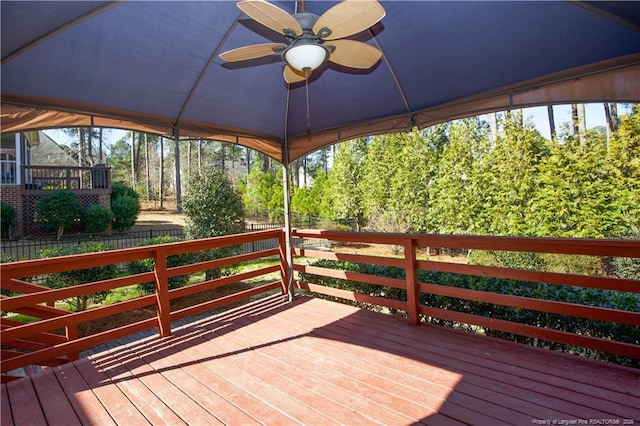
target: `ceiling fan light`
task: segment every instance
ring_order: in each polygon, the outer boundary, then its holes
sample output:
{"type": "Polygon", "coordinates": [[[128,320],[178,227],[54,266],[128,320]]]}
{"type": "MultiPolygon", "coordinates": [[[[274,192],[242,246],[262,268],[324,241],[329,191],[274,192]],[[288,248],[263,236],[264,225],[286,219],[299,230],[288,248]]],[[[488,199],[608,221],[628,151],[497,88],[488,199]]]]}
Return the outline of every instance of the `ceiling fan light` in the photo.
{"type": "Polygon", "coordinates": [[[300,44],[290,48],[284,53],[285,61],[292,67],[300,71],[311,71],[319,67],[324,62],[327,57],[327,50],[318,44],[300,44]]]}

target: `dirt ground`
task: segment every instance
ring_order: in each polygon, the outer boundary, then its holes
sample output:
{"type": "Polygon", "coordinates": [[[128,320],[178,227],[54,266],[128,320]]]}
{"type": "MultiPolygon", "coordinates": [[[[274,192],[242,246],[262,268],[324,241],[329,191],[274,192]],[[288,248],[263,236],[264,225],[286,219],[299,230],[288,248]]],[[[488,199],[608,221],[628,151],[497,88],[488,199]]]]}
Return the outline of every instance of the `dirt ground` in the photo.
{"type": "Polygon", "coordinates": [[[178,213],[175,210],[175,204],[165,202],[163,210],[157,208],[157,202],[142,202],[141,204],[141,211],[136,222],[132,230],[146,230],[150,228],[157,229],[164,229],[180,227],[184,227],[186,223],[184,214],[178,213]]]}

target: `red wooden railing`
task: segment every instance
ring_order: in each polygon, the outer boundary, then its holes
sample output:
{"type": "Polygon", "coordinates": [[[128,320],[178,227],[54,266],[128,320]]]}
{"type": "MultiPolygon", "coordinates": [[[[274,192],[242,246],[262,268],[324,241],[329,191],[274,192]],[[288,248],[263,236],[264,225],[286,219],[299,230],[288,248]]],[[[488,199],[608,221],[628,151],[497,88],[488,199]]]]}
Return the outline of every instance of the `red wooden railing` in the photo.
{"type": "Polygon", "coordinates": [[[21,323],[4,318],[0,319],[1,329],[2,358],[0,362],[3,382],[20,377],[9,373],[14,370],[31,366],[50,366],[76,359],[79,351],[147,329],[158,328],[161,336],[171,335],[171,322],[234,303],[276,289],[286,292],[284,285],[288,273],[283,248],[285,244],[282,228],[214,238],[112,251],[17,262],[2,264],[1,274],[2,288],[21,294],[14,296],[1,298],[1,310],[8,313],[18,313],[38,318],[35,322],[21,323]],[[22,278],[59,272],[134,261],[143,259],[154,259],[154,272],[120,277],[58,289],[51,289],[26,282],[22,278]],[[72,297],[120,288],[155,280],[157,291],[153,294],[99,307],[82,312],[69,312],[53,307],[57,301],[72,297]],[[167,267],[167,256],[278,238],[280,247],[267,250],[175,267],[167,267]],[[272,256],[280,256],[280,264],[211,280],[181,288],[168,290],[168,278],[231,265],[272,256]],[[171,312],[169,300],[206,291],[278,271],[281,277],[273,282],[237,292],[206,302],[171,312]],[[96,334],[78,338],[77,324],[154,305],[157,309],[157,316],[96,334]]]}
{"type": "MultiPolygon", "coordinates": [[[[2,318],[0,335],[2,347],[1,373],[3,382],[18,377],[10,371],[35,365],[56,365],[76,358],[79,351],[147,329],[158,328],[161,336],[170,335],[172,321],[231,304],[265,292],[279,289],[285,295],[288,275],[284,231],[277,229],[185,242],[46,259],[8,263],[1,266],[2,288],[20,295],[1,298],[1,308],[4,312],[25,314],[38,318],[36,322],[22,323],[2,318]],[[133,261],[154,258],[155,268],[153,272],[126,276],[59,289],[50,289],[25,282],[24,277],[133,261]],[[82,312],[68,312],[55,307],[55,302],[68,298],[150,281],[156,282],[156,293],[82,312]],[[169,268],[166,262],[167,256],[276,238],[280,242],[277,248],[199,263],[169,268]],[[173,290],[168,290],[168,278],[263,258],[279,256],[279,264],[216,279],[173,290]],[[171,312],[169,301],[175,298],[194,294],[279,271],[280,280],[171,312]],[[141,308],[154,305],[157,309],[156,317],[84,337],[78,337],[77,326],[81,323],[141,308]]],[[[332,259],[406,268],[406,279],[396,279],[305,265],[299,257],[294,266],[295,271],[362,282],[407,290],[407,301],[402,301],[318,285],[297,280],[295,284],[298,288],[341,298],[406,311],[410,324],[417,325],[422,315],[578,346],[640,359],[640,346],[578,334],[421,305],[419,295],[426,293],[583,318],[640,326],[640,312],[627,311],[545,300],[418,282],[417,273],[420,269],[486,277],[495,277],[546,283],[561,286],[576,286],[625,292],[640,293],[640,281],[607,277],[597,277],[430,261],[418,258],[417,249],[421,247],[446,247],[454,249],[498,250],[640,258],[640,240],[597,240],[353,233],[333,231],[297,230],[292,233],[295,238],[371,244],[382,244],[404,247],[403,257],[385,257],[294,248],[294,254],[308,258],[332,259]]]]}
{"type": "Polygon", "coordinates": [[[331,296],[406,311],[410,324],[417,325],[422,315],[483,327],[494,330],[566,344],[633,358],[640,358],[640,349],[639,345],[502,320],[419,304],[419,293],[426,293],[473,301],[588,319],[640,326],[640,313],[636,311],[627,311],[474,290],[421,282],[417,281],[417,269],[545,283],[561,286],[574,286],[636,293],[640,293],[640,281],[610,277],[591,276],[462,264],[417,259],[417,248],[437,247],[455,249],[501,250],[508,251],[640,258],[640,240],[615,240],[458,236],[390,234],[373,234],[310,230],[295,230],[292,235],[299,238],[353,243],[380,244],[402,247],[404,255],[400,258],[384,257],[301,249],[294,250],[297,256],[401,267],[405,268],[406,276],[404,280],[305,265],[299,263],[294,266],[295,271],[328,277],[337,278],[402,289],[407,291],[407,301],[401,301],[298,281],[296,287],[331,296]]]}

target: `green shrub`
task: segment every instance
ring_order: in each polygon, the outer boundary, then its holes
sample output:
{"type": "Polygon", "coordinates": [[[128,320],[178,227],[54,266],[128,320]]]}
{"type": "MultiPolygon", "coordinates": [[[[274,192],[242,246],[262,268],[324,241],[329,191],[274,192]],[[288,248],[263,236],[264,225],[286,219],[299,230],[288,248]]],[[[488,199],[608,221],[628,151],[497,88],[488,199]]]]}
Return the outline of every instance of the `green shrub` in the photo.
{"type": "Polygon", "coordinates": [[[108,208],[102,205],[92,204],[87,207],[84,211],[84,217],[85,231],[88,233],[103,233],[109,228],[114,216],[113,212],[108,208]]]}
{"type": "Polygon", "coordinates": [[[15,209],[10,205],[0,201],[0,221],[2,236],[8,236],[9,228],[13,223],[15,219],[15,209]]]}
{"type": "Polygon", "coordinates": [[[117,231],[124,231],[135,225],[140,209],[139,201],[135,198],[127,195],[123,195],[112,200],[111,207],[113,214],[113,229],[117,231]]]}
{"type": "MultiPolygon", "coordinates": [[[[6,263],[13,262],[16,260],[15,259],[8,255],[4,253],[0,253],[0,263],[6,263]]],[[[17,293],[10,290],[4,288],[0,288],[0,293],[1,295],[9,297],[17,294],[17,293]]],[[[7,313],[3,311],[0,311],[0,316],[4,317],[7,313]]]]}
{"type": "Polygon", "coordinates": [[[46,232],[51,233],[56,232],[59,239],[64,232],[80,224],[81,220],[82,207],[76,195],[70,191],[66,190],[56,190],[38,200],[36,207],[36,220],[46,232]]]}
{"type": "MultiPolygon", "coordinates": [[[[117,272],[115,265],[104,265],[95,267],[54,273],[47,275],[43,284],[44,285],[51,288],[62,288],[114,278],[117,272]]],[[[42,250],[38,253],[38,258],[44,258],[106,251],[114,248],[103,243],[89,242],[65,246],[49,248],[42,250]]],[[[65,300],[73,311],[84,311],[92,304],[98,304],[102,303],[109,293],[109,290],[100,292],[82,295],[70,298],[65,300]]]]}
{"type": "MultiPolygon", "coordinates": [[[[446,286],[532,298],[601,307],[636,312],[640,310],[640,294],[588,288],[511,280],[505,279],[419,270],[418,281],[446,286]]],[[[420,293],[419,300],[421,305],[541,327],[551,328],[567,332],[640,345],[640,331],[638,327],[610,322],[598,321],[504,306],[425,293],[420,293]]],[[[325,277],[309,274],[301,274],[301,280],[308,282],[406,302],[406,291],[394,288],[366,284],[358,282],[325,277]]],[[[497,331],[489,328],[481,328],[484,334],[546,348],[576,353],[594,358],[634,365],[633,361],[610,354],[497,331]]],[[[327,260],[316,260],[312,265],[348,271],[401,279],[405,279],[405,273],[403,268],[327,260]]],[[[435,324],[477,331],[480,327],[472,326],[430,316],[426,321],[435,324]]],[[[371,308],[365,305],[355,303],[361,307],[371,308]]]]}
{"type": "Polygon", "coordinates": [[[128,196],[133,198],[139,201],[139,194],[133,189],[122,183],[116,182],[112,184],[111,191],[111,201],[119,197],[124,196],[128,196]]]}
{"type": "MultiPolygon", "coordinates": [[[[612,275],[616,276],[620,278],[638,280],[640,281],[640,258],[616,257],[609,259],[609,266],[610,266],[612,275]]],[[[630,239],[640,239],[640,234],[639,230],[634,232],[630,232],[621,238],[630,239]]]]}
{"type": "MultiPolygon", "coordinates": [[[[127,263],[127,270],[132,274],[138,274],[153,271],[154,267],[154,259],[145,259],[127,263]]],[[[197,253],[184,253],[167,257],[167,267],[169,268],[193,263],[197,261],[197,253]]],[[[179,238],[170,236],[160,236],[146,240],[137,246],[145,246],[171,243],[181,241],[179,238]]],[[[185,286],[189,280],[189,274],[169,278],[168,283],[169,289],[175,289],[185,286]]],[[[155,282],[146,282],[137,286],[146,293],[155,293],[155,282]]]]}

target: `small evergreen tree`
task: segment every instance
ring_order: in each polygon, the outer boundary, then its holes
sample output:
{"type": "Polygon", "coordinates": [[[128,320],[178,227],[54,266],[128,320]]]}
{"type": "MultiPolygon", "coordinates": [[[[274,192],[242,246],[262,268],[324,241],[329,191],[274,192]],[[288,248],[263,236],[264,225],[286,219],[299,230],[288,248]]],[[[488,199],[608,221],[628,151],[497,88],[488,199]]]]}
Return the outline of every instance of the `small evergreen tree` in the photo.
{"type": "MultiPolygon", "coordinates": [[[[186,219],[185,232],[188,238],[197,239],[241,233],[245,231],[244,214],[244,208],[241,196],[233,187],[231,181],[223,169],[217,168],[204,173],[194,173],[188,181],[187,189],[182,201],[182,206],[186,219]]],[[[239,253],[240,247],[225,247],[209,250],[207,257],[211,259],[226,257],[239,253]]],[[[207,271],[207,280],[220,275],[220,270],[207,271]]]]}
{"type": "Polygon", "coordinates": [[[140,205],[139,196],[137,192],[131,188],[121,183],[113,183],[111,191],[111,209],[113,213],[113,229],[117,231],[124,231],[134,226],[140,211],[140,205]]]}

